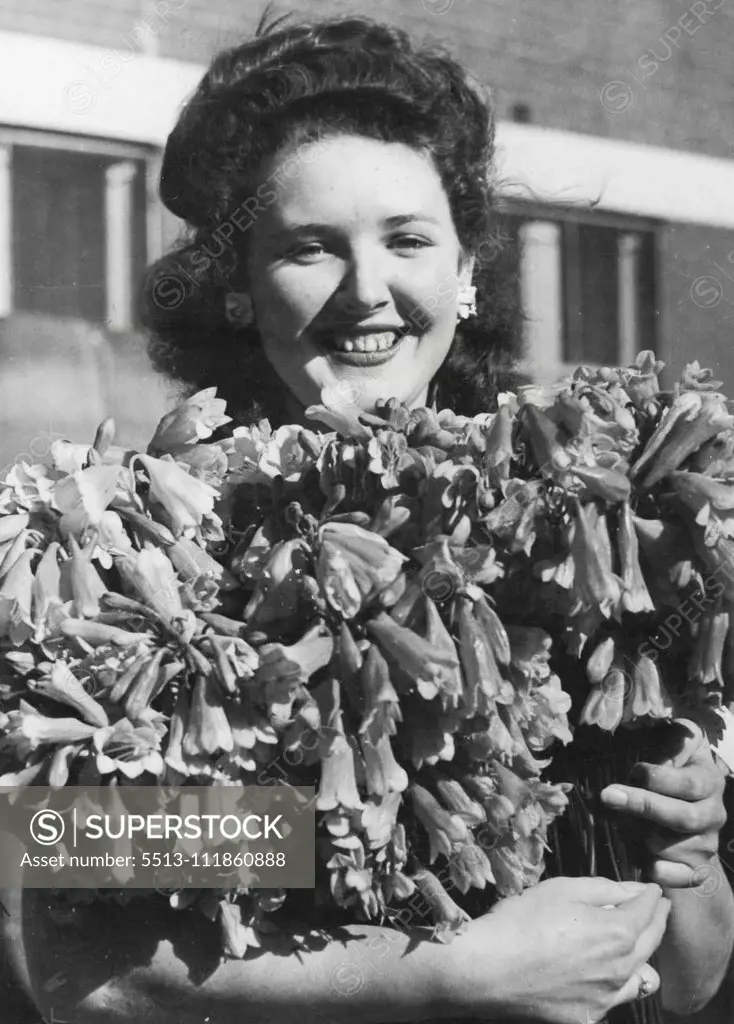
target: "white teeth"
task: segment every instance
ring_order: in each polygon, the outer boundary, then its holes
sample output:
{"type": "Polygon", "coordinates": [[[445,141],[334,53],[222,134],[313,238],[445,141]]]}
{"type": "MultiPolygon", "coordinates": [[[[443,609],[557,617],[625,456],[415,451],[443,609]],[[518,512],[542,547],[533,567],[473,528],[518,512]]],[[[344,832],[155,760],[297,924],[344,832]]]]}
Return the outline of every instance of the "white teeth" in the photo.
{"type": "Polygon", "coordinates": [[[368,352],[382,351],[391,347],[398,340],[393,332],[382,332],[347,340],[334,339],[335,346],[345,352],[368,352]]]}

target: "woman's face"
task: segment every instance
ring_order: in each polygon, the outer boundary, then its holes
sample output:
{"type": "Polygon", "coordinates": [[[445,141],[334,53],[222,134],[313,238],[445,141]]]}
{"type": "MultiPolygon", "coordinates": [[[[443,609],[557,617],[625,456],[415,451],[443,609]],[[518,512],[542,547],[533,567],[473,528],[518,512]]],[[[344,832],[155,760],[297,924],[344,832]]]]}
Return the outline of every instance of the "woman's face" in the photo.
{"type": "Polygon", "coordinates": [[[396,397],[410,405],[424,404],[428,385],[448,353],[456,325],[458,292],[471,278],[472,260],[463,258],[444,188],[430,157],[402,144],[341,135],[281,151],[266,170],[267,180],[258,191],[260,205],[249,233],[247,264],[248,285],[265,354],[293,396],[304,407],[324,401],[372,411],[377,400],[396,397]]]}

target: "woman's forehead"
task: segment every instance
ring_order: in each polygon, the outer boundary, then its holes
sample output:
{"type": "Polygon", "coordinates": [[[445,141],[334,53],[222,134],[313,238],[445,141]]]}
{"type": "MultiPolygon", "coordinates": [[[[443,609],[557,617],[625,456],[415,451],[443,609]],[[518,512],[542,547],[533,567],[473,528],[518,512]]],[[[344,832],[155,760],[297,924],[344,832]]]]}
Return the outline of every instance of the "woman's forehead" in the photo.
{"type": "Polygon", "coordinates": [[[437,171],[429,155],[403,144],[351,136],[336,136],[283,149],[269,168],[268,183],[276,195],[272,207],[273,221],[285,226],[292,223],[316,222],[329,223],[348,220],[406,221],[408,215],[443,224],[449,212],[448,200],[437,171]]]}

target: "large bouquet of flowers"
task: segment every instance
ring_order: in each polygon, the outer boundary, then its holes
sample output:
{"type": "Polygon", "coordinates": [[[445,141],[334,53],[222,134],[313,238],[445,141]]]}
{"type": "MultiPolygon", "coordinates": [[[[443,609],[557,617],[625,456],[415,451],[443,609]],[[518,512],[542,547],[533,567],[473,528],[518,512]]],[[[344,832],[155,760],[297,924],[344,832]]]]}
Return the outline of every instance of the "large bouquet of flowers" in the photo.
{"type": "MultiPolygon", "coordinates": [[[[500,395],[497,411],[472,418],[388,401],[372,416],[348,407],[312,407],[308,418],[330,429],[238,427],[222,442],[209,439],[229,421],[214,389],[203,390],[163,418],[145,454],[115,446],[112,422],[103,423],[91,447],[56,441],[48,465],[16,464],[0,489],[0,785],[201,784],[315,786],[317,820],[317,887],[309,896],[314,925],[332,918],[401,924],[406,900],[437,939],[447,940],[493,900],[535,884],[558,861],[555,828],[575,820],[581,870],[605,870],[601,848],[626,856],[614,822],[593,801],[621,752],[635,751],[677,714],[698,719],[713,735],[722,703],[734,583],[734,422],[717,382],[693,363],[671,391],[661,391],[653,354],[643,353],[629,369],[578,369],[571,380],[500,395]]],[[[234,957],[259,944],[297,893],[259,889],[211,892],[186,889],[170,897],[176,907],[196,905],[221,924],[225,951],[234,957]]]]}

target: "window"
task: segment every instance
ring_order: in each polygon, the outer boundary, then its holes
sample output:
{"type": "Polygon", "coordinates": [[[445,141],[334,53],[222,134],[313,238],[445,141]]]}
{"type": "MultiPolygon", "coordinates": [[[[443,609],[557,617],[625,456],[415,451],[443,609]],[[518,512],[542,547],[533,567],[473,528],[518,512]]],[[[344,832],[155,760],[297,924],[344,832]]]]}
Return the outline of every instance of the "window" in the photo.
{"type": "Polygon", "coordinates": [[[656,348],[655,225],[651,221],[576,209],[507,205],[501,213],[500,228],[518,251],[520,297],[525,317],[527,371],[536,377],[550,379],[566,372],[569,367],[580,363],[616,365],[630,363],[638,351],[656,348]]]}
{"type": "Polygon", "coordinates": [[[54,316],[75,317],[123,330],[132,327],[135,286],[148,259],[147,221],[150,154],[143,149],[70,137],[51,137],[30,132],[0,133],[0,141],[9,152],[8,165],[10,201],[12,212],[9,246],[12,284],[10,296],[12,309],[54,316]]]}

